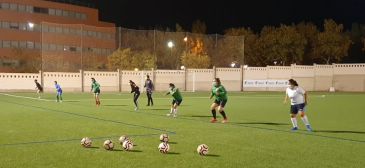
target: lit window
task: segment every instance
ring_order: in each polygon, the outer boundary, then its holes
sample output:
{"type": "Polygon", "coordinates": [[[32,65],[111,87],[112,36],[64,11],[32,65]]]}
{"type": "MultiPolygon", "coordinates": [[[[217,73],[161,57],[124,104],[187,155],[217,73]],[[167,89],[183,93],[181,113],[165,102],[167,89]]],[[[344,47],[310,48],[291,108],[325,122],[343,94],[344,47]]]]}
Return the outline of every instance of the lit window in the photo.
{"type": "Polygon", "coordinates": [[[26,12],[33,13],[33,6],[31,6],[27,5],[26,8],[26,12]]]}
{"type": "Polygon", "coordinates": [[[2,28],[10,28],[10,23],[8,22],[3,21],[2,24],[2,28]]]}
{"type": "Polygon", "coordinates": [[[49,15],[56,15],[56,10],[51,8],[49,10],[49,15]]]}
{"type": "Polygon", "coordinates": [[[27,43],[24,41],[20,41],[19,43],[19,47],[22,48],[27,48],[27,43]]]}
{"type": "Polygon", "coordinates": [[[3,41],[2,44],[3,48],[10,48],[11,44],[10,46],[10,41],[3,41]]]}
{"type": "Polygon", "coordinates": [[[10,6],[10,10],[18,10],[18,5],[13,3],[11,3],[10,6]]]}
{"type": "Polygon", "coordinates": [[[11,47],[14,48],[18,48],[19,46],[19,45],[18,41],[11,41],[11,47]]]}
{"type": "Polygon", "coordinates": [[[35,45],[35,49],[39,49],[37,50],[41,49],[41,44],[38,42],[36,42],[35,45]]]}
{"type": "Polygon", "coordinates": [[[2,3],[1,6],[2,9],[9,9],[10,7],[9,3],[2,3]]]}
{"type": "Polygon", "coordinates": [[[34,42],[28,41],[27,42],[27,48],[32,49],[34,49],[34,42]]]}
{"type": "Polygon", "coordinates": [[[65,34],[69,34],[70,33],[69,28],[64,27],[63,30],[64,35],[65,34]]]}
{"type": "Polygon", "coordinates": [[[54,28],[56,29],[56,33],[62,33],[62,29],[63,28],[59,27],[54,28]]]}
{"type": "Polygon", "coordinates": [[[62,10],[58,9],[56,9],[56,16],[62,16],[62,10]]]}
{"type": "Polygon", "coordinates": [[[70,12],[64,10],[63,12],[63,16],[66,17],[68,17],[68,13],[70,12]]]}

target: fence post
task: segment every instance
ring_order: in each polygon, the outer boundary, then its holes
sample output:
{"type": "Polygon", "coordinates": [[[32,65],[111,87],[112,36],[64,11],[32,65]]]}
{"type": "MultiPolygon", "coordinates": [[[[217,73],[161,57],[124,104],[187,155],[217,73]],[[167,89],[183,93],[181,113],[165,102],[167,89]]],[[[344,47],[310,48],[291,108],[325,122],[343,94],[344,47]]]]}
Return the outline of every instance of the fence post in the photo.
{"type": "Polygon", "coordinates": [[[157,83],[156,78],[155,70],[156,69],[152,68],[152,81],[154,86],[154,90],[156,90],[157,83]]]}
{"type": "Polygon", "coordinates": [[[187,91],[187,84],[188,72],[186,67],[184,70],[184,91],[187,91]]]}
{"type": "Polygon", "coordinates": [[[241,86],[240,90],[242,93],[243,89],[244,75],[244,67],[242,64],[240,67],[240,88],[241,86]]]}
{"type": "Polygon", "coordinates": [[[216,77],[216,68],[217,67],[213,66],[213,79],[217,78],[216,77]]]}
{"type": "Polygon", "coordinates": [[[313,74],[314,72],[313,77],[313,91],[316,91],[316,80],[317,76],[316,78],[317,74],[317,67],[315,62],[313,65],[313,72],[314,70],[313,74]]]}
{"type": "Polygon", "coordinates": [[[43,71],[41,70],[39,71],[40,79],[40,80],[42,88],[44,88],[44,80],[43,71]]]}
{"type": "Polygon", "coordinates": [[[330,87],[334,88],[335,87],[334,84],[334,72],[336,65],[335,67],[335,63],[333,63],[332,66],[332,83],[331,81],[332,85],[331,83],[332,86],[330,87]]]}
{"type": "Polygon", "coordinates": [[[117,76],[118,82],[118,91],[121,92],[122,90],[122,77],[121,79],[122,75],[120,69],[117,69],[118,78],[117,76]]]}
{"type": "Polygon", "coordinates": [[[80,74],[81,82],[81,92],[84,92],[84,72],[81,68],[80,70],[80,74]]]}

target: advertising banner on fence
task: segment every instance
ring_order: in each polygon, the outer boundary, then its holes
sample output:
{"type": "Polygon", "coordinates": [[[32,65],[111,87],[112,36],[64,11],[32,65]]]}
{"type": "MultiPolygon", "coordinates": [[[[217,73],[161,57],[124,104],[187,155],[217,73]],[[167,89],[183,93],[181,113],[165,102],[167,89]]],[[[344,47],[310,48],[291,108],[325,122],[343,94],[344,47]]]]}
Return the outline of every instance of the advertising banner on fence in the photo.
{"type": "Polygon", "coordinates": [[[288,86],[288,80],[244,80],[243,87],[252,87],[256,88],[265,87],[282,88],[280,87],[284,88],[288,86]]]}

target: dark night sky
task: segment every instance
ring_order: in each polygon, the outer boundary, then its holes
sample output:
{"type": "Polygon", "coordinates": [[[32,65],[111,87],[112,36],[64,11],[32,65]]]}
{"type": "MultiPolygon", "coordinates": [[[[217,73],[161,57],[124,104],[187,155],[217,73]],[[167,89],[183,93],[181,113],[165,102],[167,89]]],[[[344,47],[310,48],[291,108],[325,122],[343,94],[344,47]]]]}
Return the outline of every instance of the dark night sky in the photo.
{"type": "Polygon", "coordinates": [[[355,22],[360,23],[365,23],[365,0],[265,0],[252,0],[248,1],[238,0],[218,0],[214,1],[210,0],[201,1],[195,0],[186,0],[182,1],[176,0],[118,0],[88,0],[96,2],[96,6],[99,10],[100,19],[104,21],[113,22],[120,26],[131,28],[136,28],[153,29],[155,26],[175,28],[175,23],[182,25],[184,29],[190,30],[192,22],[198,19],[206,22],[209,33],[222,33],[224,29],[232,27],[239,27],[241,26],[250,27],[257,31],[261,29],[264,25],[273,25],[297,23],[301,21],[311,21],[320,26],[325,18],[333,18],[336,22],[345,24],[346,29],[350,29],[351,23],[355,22]]]}

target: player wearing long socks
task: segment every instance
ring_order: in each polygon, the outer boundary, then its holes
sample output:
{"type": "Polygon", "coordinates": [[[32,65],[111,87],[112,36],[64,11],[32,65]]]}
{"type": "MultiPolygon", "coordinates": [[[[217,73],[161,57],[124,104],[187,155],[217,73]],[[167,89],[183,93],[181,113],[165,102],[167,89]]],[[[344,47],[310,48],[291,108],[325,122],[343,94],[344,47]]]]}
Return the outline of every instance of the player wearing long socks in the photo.
{"type": "Polygon", "coordinates": [[[43,92],[43,88],[40,83],[36,80],[34,80],[34,81],[36,85],[37,94],[39,99],[40,99],[43,92]]]}
{"type": "Polygon", "coordinates": [[[61,86],[56,82],[58,81],[54,81],[57,94],[56,97],[56,101],[58,102],[62,102],[63,101],[62,94],[63,93],[62,90],[61,86]]]}
{"type": "Polygon", "coordinates": [[[140,95],[140,91],[138,86],[131,80],[129,81],[131,88],[131,93],[134,93],[134,97],[133,99],[135,106],[135,111],[137,111],[139,107],[138,103],[138,99],[140,95]]]}
{"type": "Polygon", "coordinates": [[[94,78],[91,78],[92,81],[91,90],[94,94],[96,105],[96,106],[100,106],[100,96],[99,98],[100,94],[100,84],[97,82],[96,81],[94,78]]]}
{"type": "Polygon", "coordinates": [[[286,90],[286,95],[284,101],[285,104],[289,98],[291,102],[290,112],[291,120],[293,126],[292,130],[294,131],[298,130],[298,126],[296,117],[297,117],[298,112],[299,113],[304,124],[305,124],[308,131],[312,131],[312,129],[309,122],[306,114],[305,113],[305,106],[306,106],[308,102],[308,98],[307,94],[303,88],[299,87],[298,82],[290,78],[289,82],[289,86],[286,90]]]}
{"type": "Polygon", "coordinates": [[[228,122],[228,121],[224,108],[226,104],[228,99],[227,94],[227,92],[223,85],[222,85],[220,80],[219,78],[215,78],[213,82],[213,84],[210,99],[214,97],[216,98],[211,106],[212,117],[211,122],[213,123],[217,122],[216,114],[216,110],[218,110],[223,117],[222,123],[224,123],[228,122]]]}
{"type": "Polygon", "coordinates": [[[170,95],[169,94],[173,97],[170,113],[167,114],[167,116],[173,116],[174,118],[177,117],[178,107],[181,103],[183,99],[181,94],[178,88],[177,89],[173,83],[170,83],[169,86],[169,92],[166,93],[166,95],[170,95]]]}

